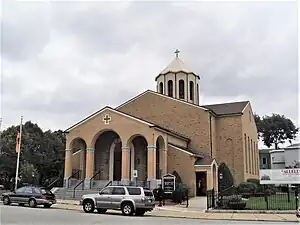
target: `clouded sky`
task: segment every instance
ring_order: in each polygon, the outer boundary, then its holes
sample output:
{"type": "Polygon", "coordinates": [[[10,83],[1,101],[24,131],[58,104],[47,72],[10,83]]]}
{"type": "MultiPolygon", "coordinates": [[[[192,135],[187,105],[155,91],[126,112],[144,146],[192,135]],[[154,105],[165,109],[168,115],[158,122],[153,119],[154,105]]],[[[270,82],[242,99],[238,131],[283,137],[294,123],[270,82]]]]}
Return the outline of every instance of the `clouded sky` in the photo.
{"type": "Polygon", "coordinates": [[[173,60],[175,48],[181,49],[180,58],[201,77],[200,91],[202,104],[220,103],[225,101],[250,100],[254,111],[261,115],[275,113],[284,114],[298,124],[297,29],[297,9],[296,2],[254,2],[250,3],[232,2],[211,3],[205,2],[184,3],[176,2],[140,2],[136,3],[122,2],[109,3],[105,2],[76,3],[69,1],[59,2],[34,1],[30,2],[5,0],[2,7],[2,43],[1,116],[3,120],[2,129],[19,122],[20,116],[37,123],[44,129],[64,129],[106,105],[116,106],[147,89],[155,89],[155,78],[162,69],[173,60]]]}

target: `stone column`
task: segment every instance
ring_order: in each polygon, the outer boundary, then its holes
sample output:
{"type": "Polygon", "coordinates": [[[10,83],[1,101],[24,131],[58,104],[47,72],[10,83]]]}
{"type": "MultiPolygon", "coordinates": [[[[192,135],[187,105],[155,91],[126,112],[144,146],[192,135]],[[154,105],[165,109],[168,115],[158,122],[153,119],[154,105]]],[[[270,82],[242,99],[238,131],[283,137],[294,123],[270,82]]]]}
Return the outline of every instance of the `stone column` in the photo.
{"type": "Polygon", "coordinates": [[[64,187],[68,187],[68,178],[72,176],[72,149],[66,149],[65,152],[65,161],[64,178],[64,187]]]}
{"type": "Polygon", "coordinates": [[[167,149],[163,149],[161,150],[162,152],[162,159],[161,164],[162,176],[166,175],[167,173],[167,149]]]}
{"type": "Polygon", "coordinates": [[[80,152],[80,172],[81,170],[80,175],[80,179],[84,179],[85,177],[85,166],[86,168],[85,161],[85,149],[81,149],[80,152]]]}
{"type": "Polygon", "coordinates": [[[129,176],[130,178],[129,174],[130,170],[129,172],[130,162],[130,151],[129,147],[122,147],[122,178],[121,182],[124,184],[129,184],[129,176]]]}
{"type": "Polygon", "coordinates": [[[92,176],[93,178],[94,172],[94,155],[95,149],[91,148],[87,148],[86,151],[86,172],[84,184],[85,189],[90,189],[91,181],[92,176]]]}
{"type": "Polygon", "coordinates": [[[148,181],[150,181],[150,188],[156,187],[156,146],[147,146],[147,152],[148,156],[147,169],[148,181]]]}

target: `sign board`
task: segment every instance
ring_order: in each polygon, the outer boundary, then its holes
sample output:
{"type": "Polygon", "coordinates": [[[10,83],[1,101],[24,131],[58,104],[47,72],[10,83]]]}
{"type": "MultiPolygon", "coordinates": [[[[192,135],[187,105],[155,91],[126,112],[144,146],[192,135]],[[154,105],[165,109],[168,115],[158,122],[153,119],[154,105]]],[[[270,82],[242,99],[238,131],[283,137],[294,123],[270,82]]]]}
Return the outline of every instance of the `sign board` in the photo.
{"type": "Polygon", "coordinates": [[[296,168],[292,169],[266,169],[260,170],[260,184],[300,184],[300,168],[296,168]]]}
{"type": "Polygon", "coordinates": [[[138,176],[138,171],[137,170],[133,170],[133,178],[137,178],[138,176]]]}
{"type": "Polygon", "coordinates": [[[173,192],[175,189],[175,184],[176,186],[175,181],[176,177],[175,176],[171,174],[167,174],[162,177],[162,187],[164,191],[164,193],[173,193],[173,192]]]}

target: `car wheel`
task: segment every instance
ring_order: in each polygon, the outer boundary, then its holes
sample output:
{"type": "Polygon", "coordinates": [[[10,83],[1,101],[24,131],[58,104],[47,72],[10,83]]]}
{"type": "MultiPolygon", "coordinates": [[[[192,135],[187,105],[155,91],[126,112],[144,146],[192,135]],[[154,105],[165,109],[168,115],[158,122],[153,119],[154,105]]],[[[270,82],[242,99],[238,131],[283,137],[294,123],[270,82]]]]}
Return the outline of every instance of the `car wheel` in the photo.
{"type": "Polygon", "coordinates": [[[49,204],[44,204],[44,208],[50,208],[52,206],[49,204]]]}
{"type": "Polygon", "coordinates": [[[34,200],[36,199],[30,199],[28,204],[30,204],[28,205],[32,208],[35,208],[37,205],[36,201],[34,200]]]}
{"type": "Polygon", "coordinates": [[[10,205],[11,201],[10,203],[10,200],[8,196],[5,196],[3,199],[3,204],[6,205],[10,205]]]}
{"type": "Polygon", "coordinates": [[[131,216],[134,212],[133,204],[128,202],[129,203],[125,202],[127,203],[123,203],[121,208],[122,210],[122,214],[125,216],[131,216]]]}
{"type": "Polygon", "coordinates": [[[97,212],[101,214],[102,214],[106,213],[107,209],[97,208],[97,212]]]}
{"type": "Polygon", "coordinates": [[[143,216],[145,213],[146,212],[145,209],[137,209],[135,213],[136,216],[143,216]]]}
{"type": "Polygon", "coordinates": [[[94,212],[95,208],[94,204],[92,200],[87,200],[83,202],[83,208],[84,212],[89,213],[90,213],[94,212]]]}

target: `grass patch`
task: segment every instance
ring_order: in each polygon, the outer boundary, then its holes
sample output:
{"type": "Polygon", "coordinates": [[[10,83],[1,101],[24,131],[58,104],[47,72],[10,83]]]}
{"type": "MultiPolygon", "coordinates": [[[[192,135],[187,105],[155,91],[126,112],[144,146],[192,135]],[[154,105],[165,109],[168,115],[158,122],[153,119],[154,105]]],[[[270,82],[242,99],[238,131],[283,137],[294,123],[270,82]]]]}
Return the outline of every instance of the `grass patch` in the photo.
{"type": "Polygon", "coordinates": [[[290,193],[290,201],[288,201],[288,194],[286,193],[278,193],[274,195],[272,195],[267,197],[268,203],[268,207],[267,209],[267,204],[265,200],[265,197],[250,197],[248,201],[247,202],[246,208],[248,209],[255,210],[294,210],[296,209],[296,202],[295,195],[294,193],[290,193]]]}

